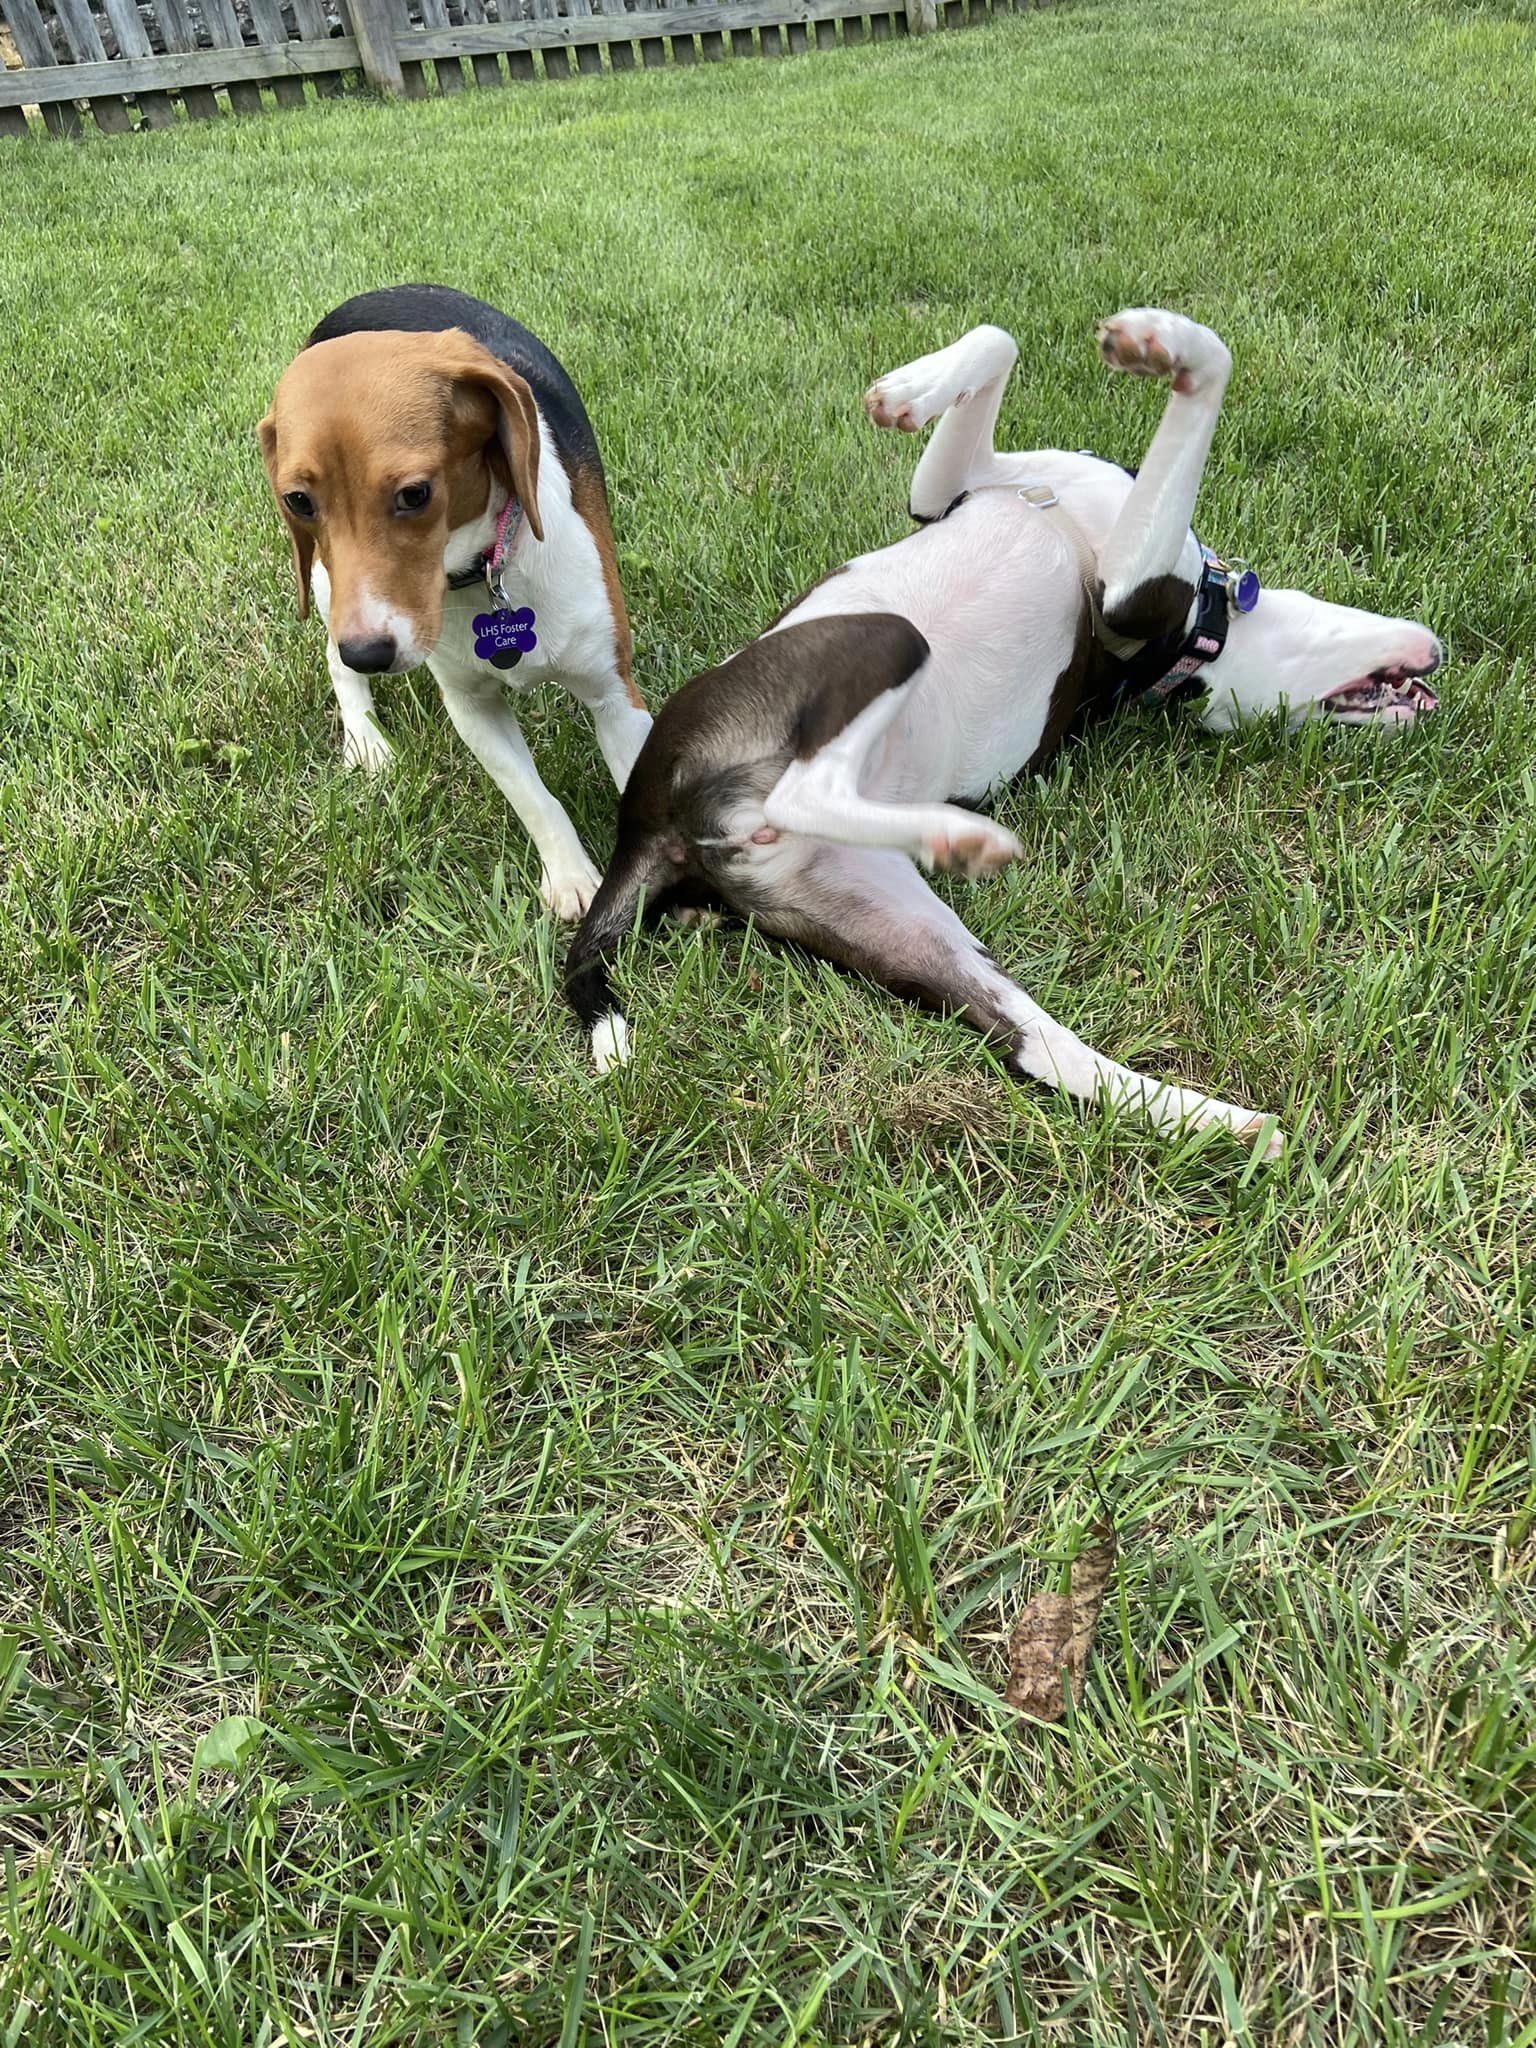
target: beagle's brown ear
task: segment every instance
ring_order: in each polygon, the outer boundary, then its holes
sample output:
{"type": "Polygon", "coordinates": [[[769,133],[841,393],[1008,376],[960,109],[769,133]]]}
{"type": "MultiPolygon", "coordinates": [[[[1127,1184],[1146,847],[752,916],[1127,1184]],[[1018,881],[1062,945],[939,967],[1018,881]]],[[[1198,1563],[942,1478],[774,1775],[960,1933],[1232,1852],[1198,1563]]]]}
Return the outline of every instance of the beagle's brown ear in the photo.
{"type": "Polygon", "coordinates": [[[277,431],[274,419],[270,413],[258,423],[257,434],[271,486],[290,539],[294,572],[298,596],[298,615],[301,621],[309,617],[312,564],[314,555],[314,536],[290,518],[278,495],[275,471],[277,431]]]}
{"type": "Polygon", "coordinates": [[[543,542],[544,534],[537,497],[540,451],[539,422],[534,398],[526,380],[460,329],[444,332],[444,368],[457,385],[484,394],[494,402],[497,412],[496,441],[487,449],[493,471],[516,498],[536,539],[543,542]]]}

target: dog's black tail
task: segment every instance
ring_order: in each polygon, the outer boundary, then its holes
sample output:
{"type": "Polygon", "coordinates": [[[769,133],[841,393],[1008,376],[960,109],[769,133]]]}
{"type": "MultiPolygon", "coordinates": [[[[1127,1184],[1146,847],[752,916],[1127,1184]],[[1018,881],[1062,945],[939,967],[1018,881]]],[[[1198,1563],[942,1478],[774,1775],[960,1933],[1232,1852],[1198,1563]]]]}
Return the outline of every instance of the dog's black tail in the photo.
{"type": "Polygon", "coordinates": [[[600,1073],[628,1060],[627,1023],[614,998],[609,973],[620,944],[635,927],[638,915],[649,923],[661,912],[678,879],[678,863],[670,858],[664,841],[648,835],[627,845],[621,843],[598,891],[579,926],[567,957],[564,980],[568,1000],[590,1035],[594,1059],[600,1073]]]}

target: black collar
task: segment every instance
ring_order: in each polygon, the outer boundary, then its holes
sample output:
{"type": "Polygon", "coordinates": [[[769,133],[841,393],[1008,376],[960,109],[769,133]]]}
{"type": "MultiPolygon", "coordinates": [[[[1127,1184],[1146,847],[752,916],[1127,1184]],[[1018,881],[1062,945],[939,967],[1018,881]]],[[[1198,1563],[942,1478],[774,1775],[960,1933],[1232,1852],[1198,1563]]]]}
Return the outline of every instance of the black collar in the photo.
{"type": "MultiPolygon", "coordinates": [[[[1226,645],[1230,622],[1229,601],[1233,592],[1233,570],[1202,544],[1202,568],[1193,621],[1184,632],[1168,635],[1149,644],[1124,662],[1113,693],[1119,702],[1131,697],[1146,705],[1168,707],[1204,691],[1203,668],[1218,658],[1226,645]]],[[[1244,604],[1250,571],[1236,585],[1238,609],[1251,609],[1257,595],[1257,579],[1253,579],[1254,595],[1244,604]]]]}
{"type": "Polygon", "coordinates": [[[446,582],[448,590],[459,590],[467,588],[476,583],[485,581],[487,572],[491,559],[491,553],[488,549],[467,568],[447,575],[446,582]]]}

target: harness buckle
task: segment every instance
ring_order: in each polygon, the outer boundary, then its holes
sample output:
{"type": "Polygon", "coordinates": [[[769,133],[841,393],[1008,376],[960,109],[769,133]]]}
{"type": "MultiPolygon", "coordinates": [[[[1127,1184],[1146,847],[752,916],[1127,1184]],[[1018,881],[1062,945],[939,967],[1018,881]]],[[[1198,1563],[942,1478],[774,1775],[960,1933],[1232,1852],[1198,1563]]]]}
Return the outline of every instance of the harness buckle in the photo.
{"type": "Polygon", "coordinates": [[[1050,485],[1042,482],[1018,488],[1017,496],[1023,501],[1039,509],[1050,509],[1059,503],[1058,495],[1050,485]]]}

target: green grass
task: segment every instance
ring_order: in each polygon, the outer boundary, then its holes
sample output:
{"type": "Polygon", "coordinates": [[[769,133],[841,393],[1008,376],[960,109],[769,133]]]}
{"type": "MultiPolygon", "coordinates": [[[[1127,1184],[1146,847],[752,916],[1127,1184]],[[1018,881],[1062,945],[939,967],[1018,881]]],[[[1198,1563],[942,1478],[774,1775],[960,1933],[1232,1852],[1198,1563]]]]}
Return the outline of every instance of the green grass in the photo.
{"type": "MultiPolygon", "coordinates": [[[[1088,0],[926,43],[387,107],[355,102],[108,143],[1,145],[0,295],[10,324],[0,395],[0,1102],[6,1578],[0,1658],[0,2043],[41,2044],[1250,2043],[1509,2048],[1535,2040],[1536,1719],[1532,1668],[1536,1194],[1528,1100],[1536,1041],[1536,593],[1532,549],[1536,64],[1519,10],[1088,0]],[[250,428],[312,318],[357,287],[425,275],[497,298],[558,346],[599,423],[650,700],[735,646],[832,561],[901,532],[912,444],[868,430],[857,402],[868,376],[994,318],[1022,341],[1009,436],[1138,458],[1158,403],[1096,363],[1091,323],[1124,303],[1170,302],[1216,324],[1237,360],[1201,524],[1276,580],[1430,619],[1451,643],[1442,714],[1406,738],[1105,730],[1004,806],[1030,857],[957,900],[1043,1003],[1107,1052],[1281,1114],[1295,1148],[1270,1172],[1221,1141],[1172,1143],[1009,1082],[970,1036],[742,933],[668,932],[625,956],[638,1062],[608,1086],[589,1078],[525,837],[415,678],[384,703],[401,770],[380,792],[341,772],[317,627],[300,628],[250,428]],[[1124,1544],[1081,1711],[1062,1729],[1021,1726],[998,1703],[1008,1621],[1078,1542],[1103,1487],[1124,1544]]],[[[529,707],[534,748],[601,859],[613,805],[585,726],[550,695],[529,707]]]]}

